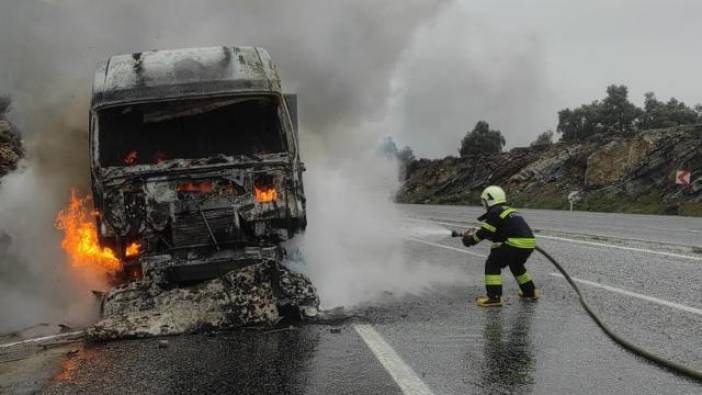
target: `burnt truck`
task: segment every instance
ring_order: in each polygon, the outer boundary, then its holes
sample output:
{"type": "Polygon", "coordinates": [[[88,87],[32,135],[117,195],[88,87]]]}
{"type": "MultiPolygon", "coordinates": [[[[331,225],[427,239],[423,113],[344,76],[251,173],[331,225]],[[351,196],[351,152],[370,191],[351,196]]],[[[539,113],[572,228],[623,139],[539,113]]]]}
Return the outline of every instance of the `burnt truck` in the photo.
{"type": "Polygon", "coordinates": [[[298,147],[296,96],[283,94],[277,69],[266,50],[253,47],[213,47],[203,48],[152,51],[115,56],[99,66],[95,75],[90,112],[90,148],[92,189],[100,245],[113,249],[123,263],[122,280],[149,275],[171,283],[197,282],[215,277],[237,268],[264,260],[280,260],[285,252],[281,244],[306,228],[305,197],[302,176],[304,169],[298,147]]]}

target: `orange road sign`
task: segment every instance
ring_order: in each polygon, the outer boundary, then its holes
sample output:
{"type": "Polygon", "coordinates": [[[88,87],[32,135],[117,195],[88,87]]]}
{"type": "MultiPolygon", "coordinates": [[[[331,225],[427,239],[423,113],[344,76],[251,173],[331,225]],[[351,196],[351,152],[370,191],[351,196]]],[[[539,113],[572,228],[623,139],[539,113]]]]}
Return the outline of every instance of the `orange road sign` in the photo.
{"type": "Polygon", "coordinates": [[[690,183],[690,171],[688,170],[678,170],[676,173],[676,184],[683,185],[689,185],[690,183]]]}

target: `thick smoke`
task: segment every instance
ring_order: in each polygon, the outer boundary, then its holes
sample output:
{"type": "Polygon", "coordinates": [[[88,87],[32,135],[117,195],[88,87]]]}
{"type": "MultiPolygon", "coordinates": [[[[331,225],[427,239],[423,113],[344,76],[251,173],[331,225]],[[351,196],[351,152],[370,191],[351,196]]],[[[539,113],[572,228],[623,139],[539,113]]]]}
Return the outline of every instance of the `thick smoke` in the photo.
{"type": "Polygon", "coordinates": [[[72,305],[91,300],[86,291],[97,283],[92,279],[78,278],[68,270],[53,223],[56,212],[67,202],[69,186],[78,186],[88,191],[87,131],[88,94],[95,64],[111,55],[153,49],[224,45],[252,45],[266,47],[279,65],[288,90],[299,92],[303,137],[303,154],[308,166],[309,230],[303,245],[308,256],[308,269],[329,304],[353,304],[386,288],[418,291],[430,281],[455,277],[421,267],[407,268],[399,256],[400,238],[388,232],[397,214],[388,199],[395,184],[395,163],[373,159],[377,140],[389,131],[369,126],[384,118],[391,91],[390,83],[398,62],[419,27],[432,19],[444,4],[433,0],[328,2],[296,1],[236,2],[221,0],[194,5],[191,1],[155,1],[31,0],[0,3],[0,92],[10,93],[14,100],[12,119],[22,130],[29,156],[19,171],[3,179],[0,189],[0,230],[11,237],[6,256],[0,263],[1,330],[49,319],[79,319],[68,312],[81,310],[72,305]],[[410,278],[418,271],[434,273],[418,282],[410,278]]]}
{"type": "Polygon", "coordinates": [[[553,95],[550,91],[542,36],[511,30],[510,25],[479,17],[476,8],[490,8],[488,3],[456,2],[442,9],[438,17],[441,23],[425,24],[418,29],[417,36],[403,56],[395,76],[397,94],[392,102],[389,122],[398,132],[400,141],[409,143],[420,157],[440,157],[457,154],[461,138],[480,120],[486,120],[494,128],[503,131],[509,147],[528,145],[535,135],[555,125],[557,104],[553,103],[553,95]]]}
{"type": "MultiPolygon", "coordinates": [[[[407,227],[402,214],[391,201],[393,189],[398,183],[396,163],[379,155],[372,149],[359,151],[353,162],[344,162],[339,166],[317,166],[309,170],[306,180],[307,189],[309,226],[300,246],[309,267],[308,273],[319,291],[322,307],[352,306],[365,302],[379,300],[387,291],[399,296],[409,293],[417,294],[426,291],[430,285],[456,283],[466,280],[466,273],[455,267],[450,267],[419,261],[407,254],[406,244],[410,243],[403,237],[413,235],[407,227]]],[[[450,231],[444,230],[443,238],[448,235],[450,231]]]]}

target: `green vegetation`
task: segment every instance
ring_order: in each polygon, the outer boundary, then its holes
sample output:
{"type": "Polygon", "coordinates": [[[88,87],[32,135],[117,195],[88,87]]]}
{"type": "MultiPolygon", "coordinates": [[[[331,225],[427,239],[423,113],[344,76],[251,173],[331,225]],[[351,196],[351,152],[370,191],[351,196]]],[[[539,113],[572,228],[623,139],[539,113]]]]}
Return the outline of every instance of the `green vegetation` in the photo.
{"type": "Polygon", "coordinates": [[[647,129],[665,128],[680,125],[694,124],[702,121],[702,109],[699,104],[693,109],[678,101],[673,97],[666,103],[657,100],[653,92],[649,92],[645,94],[644,109],[643,114],[640,120],[640,129],[647,129]]]}
{"type": "Polygon", "coordinates": [[[702,202],[698,202],[694,203],[685,203],[680,206],[678,210],[679,215],[687,216],[702,217],[702,202]]]}
{"type": "MultiPolygon", "coordinates": [[[[702,202],[694,203],[684,203],[676,211],[674,207],[666,207],[662,202],[662,192],[653,192],[638,197],[632,200],[608,196],[593,196],[585,199],[575,205],[575,210],[580,211],[608,212],[617,213],[671,215],[678,215],[698,217],[702,217],[702,202]]],[[[569,204],[563,193],[542,190],[534,194],[514,196],[509,203],[516,207],[565,210],[569,209],[569,204]]],[[[464,204],[476,204],[466,202],[464,204]]]]}
{"type": "Polygon", "coordinates": [[[510,196],[510,204],[516,207],[524,208],[545,209],[569,209],[569,203],[565,192],[558,190],[556,185],[551,184],[537,190],[513,194],[508,191],[508,196],[510,196]]]}
{"type": "MultiPolygon", "coordinates": [[[[575,210],[582,211],[640,214],[675,215],[702,217],[702,202],[694,203],[686,203],[680,206],[677,211],[672,211],[661,203],[663,193],[653,192],[638,197],[632,200],[608,196],[591,196],[576,204],[575,210]]],[[[569,210],[569,203],[564,193],[547,187],[532,193],[515,194],[510,199],[509,204],[515,207],[520,208],[569,210]]],[[[434,195],[429,190],[422,194],[407,195],[400,203],[446,204],[471,205],[479,205],[479,193],[471,192],[449,195],[434,195]]]]}
{"type": "Polygon", "coordinates": [[[385,137],[379,148],[380,153],[390,159],[397,159],[399,166],[399,176],[400,180],[405,180],[416,165],[416,158],[412,150],[409,146],[405,146],[402,150],[399,150],[392,137],[385,137]]]}
{"type": "Polygon", "coordinates": [[[0,115],[2,115],[7,111],[10,106],[12,100],[8,97],[10,96],[5,96],[2,94],[0,94],[0,115]]]}
{"type": "Polygon", "coordinates": [[[489,124],[484,121],[478,121],[472,131],[467,132],[466,136],[462,139],[459,151],[460,156],[464,157],[472,155],[493,155],[501,152],[506,143],[501,131],[490,129],[489,124]]]}
{"type": "Polygon", "coordinates": [[[532,147],[548,146],[553,144],[553,142],[554,132],[551,130],[547,130],[539,135],[530,145],[532,147]]]}
{"type": "Polygon", "coordinates": [[[610,212],[640,214],[667,214],[665,206],[661,203],[663,195],[659,192],[652,192],[650,193],[641,195],[635,198],[622,198],[618,196],[593,196],[585,198],[580,204],[576,205],[577,210],[589,211],[610,212]]]}
{"type": "Polygon", "coordinates": [[[580,141],[599,134],[629,134],[647,129],[693,124],[702,122],[702,106],[698,105],[693,109],[673,97],[666,103],[657,100],[653,91],[645,94],[644,109],[637,107],[628,100],[628,88],[623,85],[611,85],[606,89],[607,95],[602,101],[596,100],[589,104],[582,105],[572,110],[568,108],[559,111],[557,131],[562,134],[562,140],[569,142],[580,141]]]}

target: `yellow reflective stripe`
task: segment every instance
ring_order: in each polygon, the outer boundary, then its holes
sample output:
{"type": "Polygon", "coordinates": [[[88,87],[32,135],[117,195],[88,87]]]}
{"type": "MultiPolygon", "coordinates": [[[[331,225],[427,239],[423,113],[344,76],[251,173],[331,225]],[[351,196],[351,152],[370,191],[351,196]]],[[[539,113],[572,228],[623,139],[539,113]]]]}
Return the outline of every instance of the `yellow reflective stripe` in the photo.
{"type": "Polygon", "coordinates": [[[499,215],[501,219],[503,219],[507,217],[510,214],[517,211],[516,209],[512,208],[507,208],[499,215]]]}
{"type": "Polygon", "coordinates": [[[479,242],[482,240],[479,238],[478,239],[477,233],[472,235],[474,236],[473,237],[474,241],[479,242]]]}
{"type": "Polygon", "coordinates": [[[503,284],[502,280],[502,276],[498,274],[499,275],[485,275],[485,284],[488,285],[501,285],[503,284]]]}
{"type": "Polygon", "coordinates": [[[499,248],[503,243],[499,242],[495,242],[491,245],[491,249],[499,248]]]}
{"type": "Polygon", "coordinates": [[[517,282],[521,285],[531,281],[531,278],[528,272],[523,273],[523,274],[516,277],[517,282]]]}
{"type": "Polygon", "coordinates": [[[533,238],[508,238],[506,242],[505,241],[506,244],[516,248],[531,249],[535,248],[536,244],[536,240],[533,238]]]}
{"type": "Polygon", "coordinates": [[[493,226],[487,223],[483,223],[481,227],[486,230],[493,233],[496,232],[496,227],[493,226]]]}

